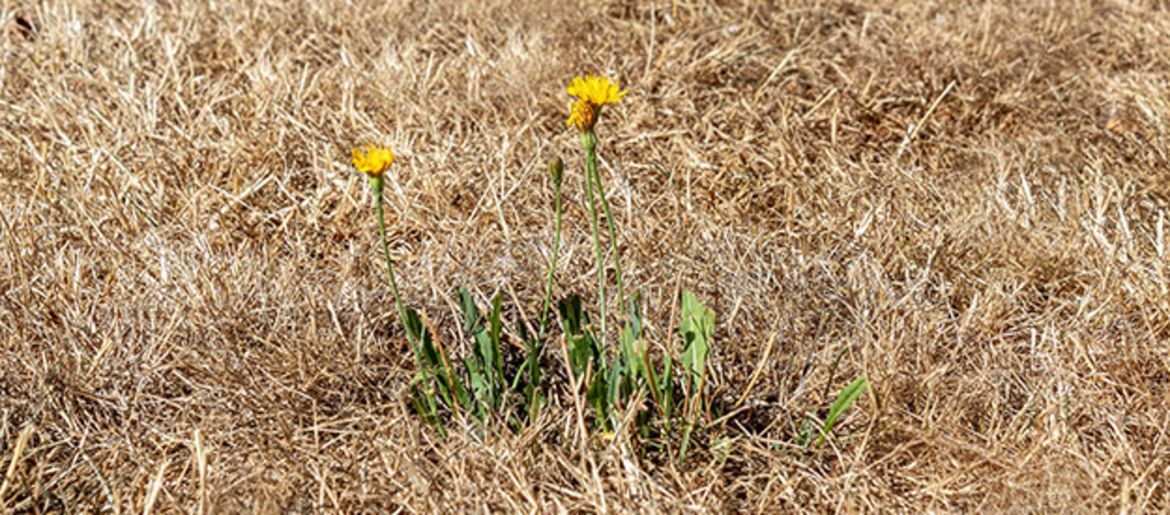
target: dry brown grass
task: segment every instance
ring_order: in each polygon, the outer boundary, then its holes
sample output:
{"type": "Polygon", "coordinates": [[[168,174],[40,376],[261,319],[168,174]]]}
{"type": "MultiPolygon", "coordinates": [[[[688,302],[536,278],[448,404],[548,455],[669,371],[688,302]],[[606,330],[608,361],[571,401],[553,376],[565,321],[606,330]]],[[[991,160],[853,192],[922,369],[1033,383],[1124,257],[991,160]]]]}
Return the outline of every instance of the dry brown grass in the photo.
{"type": "Polygon", "coordinates": [[[1170,14],[1163,2],[786,2],[461,2],[0,0],[0,475],[0,506],[19,511],[558,511],[869,511],[1170,511],[1170,297],[1164,214],[1170,194],[1170,14]],[[632,93],[602,121],[602,167],[619,220],[628,283],[645,292],[656,346],[667,342],[669,299],[679,284],[697,290],[719,313],[712,396],[735,400],[771,341],[774,345],[745,411],[701,442],[703,450],[684,465],[640,459],[628,434],[580,445],[563,387],[538,427],[515,434],[501,428],[481,440],[462,430],[442,441],[407,411],[402,390],[413,373],[381,269],[368,192],[347,161],[351,144],[371,139],[390,143],[401,156],[387,190],[391,230],[407,300],[426,309],[452,342],[450,291],[462,283],[481,296],[512,289],[529,314],[536,310],[550,245],[549,190],[541,163],[556,152],[568,160],[566,240],[558,293],[594,292],[576,137],[564,128],[566,80],[587,70],[619,74],[632,93]],[[837,388],[859,373],[873,383],[828,447],[810,453],[787,446],[805,413],[826,407],[837,388]]]}

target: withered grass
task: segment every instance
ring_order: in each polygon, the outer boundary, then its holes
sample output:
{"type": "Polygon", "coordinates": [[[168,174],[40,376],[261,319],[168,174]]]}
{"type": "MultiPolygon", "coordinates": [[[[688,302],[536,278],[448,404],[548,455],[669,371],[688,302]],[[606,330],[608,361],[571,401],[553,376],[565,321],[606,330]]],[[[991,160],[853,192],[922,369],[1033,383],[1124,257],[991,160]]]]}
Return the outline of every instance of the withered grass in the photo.
{"type": "Polygon", "coordinates": [[[1170,192],[1170,10],[1154,1],[619,2],[117,1],[0,0],[0,474],[0,505],[11,511],[126,512],[420,511],[424,512],[687,511],[1166,511],[1170,507],[1170,303],[1165,213],[1170,192]],[[680,288],[694,289],[718,314],[710,397],[740,410],[703,438],[686,464],[643,458],[629,433],[584,440],[556,344],[544,356],[552,403],[536,426],[520,432],[455,427],[444,441],[407,410],[404,390],[414,371],[382,272],[370,195],[347,159],[354,143],[387,142],[400,155],[386,187],[389,230],[406,300],[425,309],[443,343],[461,352],[451,291],[466,284],[482,302],[503,290],[511,324],[538,313],[551,241],[551,190],[542,165],[555,153],[566,158],[564,244],[556,294],[595,293],[577,135],[565,128],[567,79],[587,71],[618,75],[631,93],[599,125],[601,167],[619,223],[626,284],[644,294],[652,349],[670,345],[672,299],[680,288]],[[807,452],[791,444],[808,414],[822,416],[837,390],[858,374],[872,383],[823,449],[807,452]]]}

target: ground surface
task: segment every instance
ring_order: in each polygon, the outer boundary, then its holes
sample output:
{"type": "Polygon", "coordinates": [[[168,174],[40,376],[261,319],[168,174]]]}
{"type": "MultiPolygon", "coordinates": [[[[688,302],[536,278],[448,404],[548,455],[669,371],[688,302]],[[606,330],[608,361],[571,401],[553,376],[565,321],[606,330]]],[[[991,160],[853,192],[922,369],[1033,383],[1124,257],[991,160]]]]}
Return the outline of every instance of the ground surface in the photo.
{"type": "Polygon", "coordinates": [[[1161,511],[1170,509],[1170,303],[1164,211],[1170,196],[1170,14],[1163,2],[633,2],[52,1],[0,1],[0,402],[0,504],[19,511],[217,511],[360,510],[469,511],[642,510],[1161,511]],[[405,296],[445,328],[454,317],[451,289],[466,284],[484,301],[495,291],[535,311],[550,250],[550,188],[542,162],[555,153],[566,158],[566,248],[556,291],[594,296],[576,136],[565,129],[567,80],[586,71],[618,76],[631,93],[603,115],[601,153],[630,284],[642,290],[650,310],[652,346],[668,345],[670,300],[679,286],[697,290],[719,314],[710,397],[733,401],[747,390],[746,409],[703,440],[701,453],[683,465],[640,457],[627,435],[579,442],[566,396],[556,396],[537,429],[440,439],[408,412],[402,392],[413,371],[382,272],[368,191],[348,161],[353,143],[385,141],[399,154],[387,191],[390,230],[405,296]],[[873,384],[826,447],[811,453],[789,445],[803,418],[824,408],[847,379],[861,373],[873,384]]]}

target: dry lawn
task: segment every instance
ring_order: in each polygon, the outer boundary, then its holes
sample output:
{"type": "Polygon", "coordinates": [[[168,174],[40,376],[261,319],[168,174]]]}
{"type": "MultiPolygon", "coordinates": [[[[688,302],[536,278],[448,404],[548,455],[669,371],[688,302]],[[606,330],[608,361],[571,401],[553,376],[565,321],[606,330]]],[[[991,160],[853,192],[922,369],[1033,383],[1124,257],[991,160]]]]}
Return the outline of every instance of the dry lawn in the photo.
{"type": "Polygon", "coordinates": [[[499,1],[0,0],[0,507],[20,512],[257,511],[587,512],[662,511],[1150,511],[1170,511],[1170,275],[1165,211],[1170,197],[1170,13],[1162,1],[951,2],[499,1]],[[742,410],[700,440],[698,452],[684,464],[641,454],[630,434],[580,439],[558,354],[545,355],[552,405],[537,426],[516,432],[497,424],[485,435],[457,426],[445,441],[409,413],[403,392],[414,371],[382,271],[369,190],[348,161],[353,143],[385,141],[400,154],[387,190],[393,248],[407,300],[423,308],[456,349],[454,287],[468,285],[481,301],[504,291],[510,323],[537,311],[551,245],[551,190],[542,163],[555,153],[566,157],[566,241],[556,293],[596,295],[576,135],[565,128],[568,78],[597,70],[620,78],[631,94],[601,121],[602,160],[630,285],[644,292],[653,347],[677,346],[668,317],[677,288],[695,289],[719,314],[710,397],[729,408],[747,391],[742,410]],[[857,374],[873,383],[826,447],[810,452],[791,445],[802,419],[823,413],[838,389],[857,374]]]}

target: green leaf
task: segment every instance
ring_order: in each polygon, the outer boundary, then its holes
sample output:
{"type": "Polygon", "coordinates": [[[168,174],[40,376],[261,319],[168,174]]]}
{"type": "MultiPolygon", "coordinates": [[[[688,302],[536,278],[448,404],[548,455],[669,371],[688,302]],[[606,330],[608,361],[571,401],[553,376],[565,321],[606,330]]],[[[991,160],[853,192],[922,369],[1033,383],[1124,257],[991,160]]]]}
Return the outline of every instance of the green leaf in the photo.
{"type": "Polygon", "coordinates": [[[471,294],[464,288],[460,288],[457,293],[464,319],[464,329],[472,340],[472,355],[464,360],[468,372],[478,416],[481,421],[486,420],[488,414],[499,410],[507,384],[502,369],[502,358],[499,345],[501,330],[500,314],[501,310],[501,299],[499,295],[495,297],[488,321],[489,326],[485,328],[482,322],[481,315],[471,294]]]}
{"type": "Polygon", "coordinates": [[[415,309],[409,307],[405,309],[406,318],[404,324],[411,341],[418,345],[415,349],[416,362],[425,388],[438,394],[448,406],[454,406],[456,386],[455,379],[448,374],[438,348],[434,344],[433,337],[422,322],[422,318],[415,309]]]}
{"type": "Polygon", "coordinates": [[[494,386],[498,387],[498,393],[502,394],[505,382],[502,366],[501,344],[502,324],[501,320],[502,304],[502,296],[498,293],[493,300],[492,310],[489,315],[489,324],[490,328],[489,339],[489,352],[485,354],[485,361],[491,365],[494,369],[493,374],[493,378],[495,382],[494,386]]]}
{"type": "Polygon", "coordinates": [[[679,461],[684,461],[692,438],[692,434],[701,410],[703,384],[706,365],[712,345],[715,317],[714,312],[701,303],[691,291],[683,291],[680,308],[681,318],[679,330],[684,340],[684,350],[681,360],[686,388],[687,402],[684,408],[686,419],[682,441],[679,450],[679,461]]]}
{"type": "Polygon", "coordinates": [[[705,367],[712,344],[715,316],[714,312],[702,304],[692,292],[686,291],[682,292],[681,310],[681,318],[679,330],[684,339],[684,351],[681,360],[692,395],[698,395],[701,391],[705,367]]]}
{"type": "Polygon", "coordinates": [[[626,373],[626,380],[630,390],[637,387],[640,378],[648,382],[650,379],[645,366],[645,360],[644,349],[640,348],[639,342],[642,332],[642,322],[639,315],[640,307],[637,300],[634,296],[629,303],[629,310],[630,322],[623,327],[619,335],[619,343],[626,373]]]}
{"type": "Polygon", "coordinates": [[[589,321],[588,315],[583,308],[581,298],[577,295],[572,295],[558,302],[558,310],[561,314],[562,323],[569,352],[569,360],[575,379],[580,379],[588,372],[592,374],[586,393],[586,403],[594,409],[598,424],[604,427],[608,424],[609,411],[612,404],[609,385],[612,378],[600,348],[592,334],[588,329],[589,321]]]}
{"type": "Polygon", "coordinates": [[[673,400],[673,361],[669,353],[663,357],[663,371],[660,376],[658,387],[662,405],[662,410],[663,416],[669,430],[673,414],[673,409],[674,405],[673,400]]]}
{"type": "Polygon", "coordinates": [[[490,397],[490,383],[479,364],[474,358],[469,356],[463,359],[465,366],[468,372],[469,381],[474,399],[472,403],[474,407],[476,416],[481,422],[485,420],[487,415],[487,403],[484,401],[490,397]]]}
{"type": "Polygon", "coordinates": [[[472,296],[466,288],[460,287],[457,291],[458,300],[464,317],[464,331],[469,334],[474,334],[479,331],[480,323],[480,313],[472,296]]]}
{"type": "Polygon", "coordinates": [[[597,418],[596,423],[603,428],[608,426],[609,414],[609,408],[607,390],[607,379],[604,373],[600,373],[594,372],[586,394],[586,402],[593,407],[597,418]]]}
{"type": "Polygon", "coordinates": [[[558,310],[561,314],[563,328],[569,352],[570,362],[575,378],[580,378],[585,372],[591,360],[595,362],[594,371],[596,373],[599,366],[600,353],[598,347],[592,337],[585,329],[589,322],[588,314],[583,311],[581,298],[575,294],[558,302],[558,310]]]}
{"type": "Polygon", "coordinates": [[[831,432],[840,417],[860,396],[868,388],[868,381],[863,377],[858,377],[851,383],[841,390],[835,401],[831,406],[827,417],[822,428],[822,433],[817,443],[818,447],[823,444],[827,435],[831,432]]]}
{"type": "Polygon", "coordinates": [[[692,420],[685,423],[682,437],[679,449],[679,461],[681,462],[685,461],[686,456],[691,440],[692,433],[695,426],[694,421],[692,420]]]}

